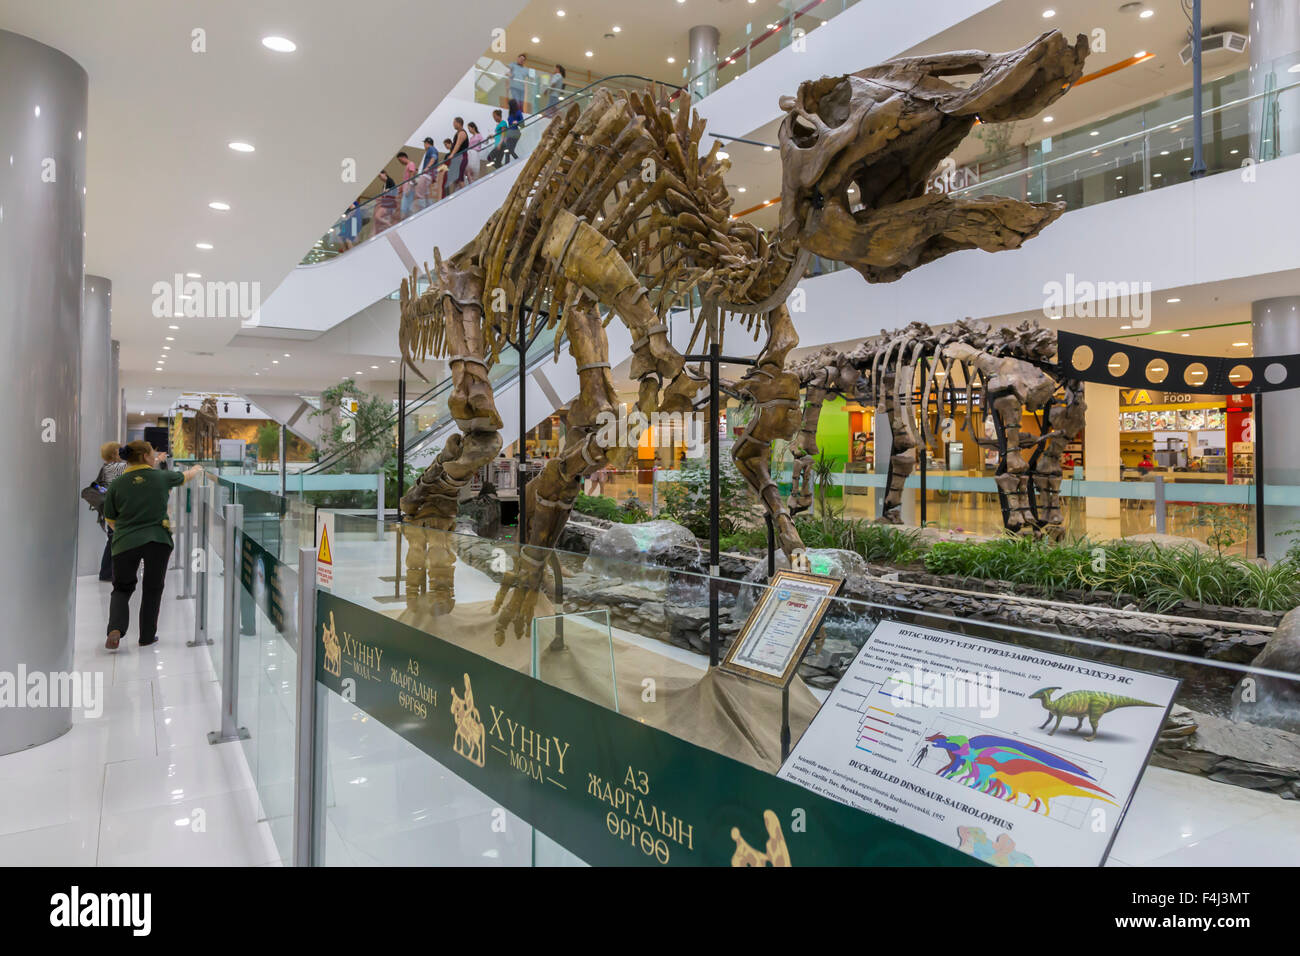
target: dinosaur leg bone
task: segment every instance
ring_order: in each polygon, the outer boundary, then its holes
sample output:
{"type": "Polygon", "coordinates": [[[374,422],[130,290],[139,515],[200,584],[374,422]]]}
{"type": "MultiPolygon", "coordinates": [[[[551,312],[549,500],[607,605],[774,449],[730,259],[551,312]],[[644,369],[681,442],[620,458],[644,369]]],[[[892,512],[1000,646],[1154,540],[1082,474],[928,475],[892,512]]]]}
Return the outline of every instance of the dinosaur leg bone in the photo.
{"type": "Polygon", "coordinates": [[[783,304],[771,314],[771,329],[768,345],[760,355],[758,362],[738,383],[738,393],[755,402],[757,413],[731,451],[738,469],[758,496],[773,521],[781,548],[792,561],[804,547],[769,469],[772,439],[790,440],[799,424],[799,385],[797,375],[784,371],[785,356],[797,341],[788,312],[783,304]]]}
{"type": "Polygon", "coordinates": [[[609,366],[607,342],[597,309],[590,303],[579,303],[568,311],[569,350],[578,364],[581,389],[567,412],[564,450],[558,457],[550,460],[525,488],[529,540],[521,547],[515,568],[504,577],[494,603],[494,611],[498,611],[495,638],[497,645],[504,643],[506,630],[512,625],[516,638],[522,637],[524,628],[531,622],[541,588],[546,550],[555,546],[585,477],[605,466],[618,432],[612,423],[616,397],[609,366]]]}
{"type": "Polygon", "coordinates": [[[550,234],[543,246],[543,255],[556,263],[566,278],[615,311],[623,320],[634,336],[630,376],[639,382],[638,408],[646,415],[656,411],[688,412],[698,385],[684,373],[685,359],[668,341],[667,328],[653,309],[644,288],[612,242],[590,225],[562,209],[555,217],[550,234]],[[661,401],[659,391],[663,382],[669,382],[661,401]]]}
{"type": "Polygon", "coordinates": [[[460,491],[478,469],[492,460],[500,450],[502,421],[494,403],[492,388],[488,379],[487,356],[481,301],[482,279],[474,270],[459,270],[443,265],[443,288],[447,290],[446,328],[453,385],[448,407],[462,434],[454,436],[400,502],[408,529],[407,585],[419,592],[427,581],[435,613],[444,613],[454,606],[453,588],[455,557],[449,536],[455,521],[460,491]]]}
{"type": "MultiPolygon", "coordinates": [[[[890,374],[882,389],[885,395],[885,413],[891,429],[891,453],[889,461],[885,496],[880,521],[889,524],[901,524],[901,506],[905,483],[916,464],[916,446],[910,430],[903,420],[904,410],[899,400],[890,374]]],[[[910,368],[905,374],[911,375],[910,368]]]]}

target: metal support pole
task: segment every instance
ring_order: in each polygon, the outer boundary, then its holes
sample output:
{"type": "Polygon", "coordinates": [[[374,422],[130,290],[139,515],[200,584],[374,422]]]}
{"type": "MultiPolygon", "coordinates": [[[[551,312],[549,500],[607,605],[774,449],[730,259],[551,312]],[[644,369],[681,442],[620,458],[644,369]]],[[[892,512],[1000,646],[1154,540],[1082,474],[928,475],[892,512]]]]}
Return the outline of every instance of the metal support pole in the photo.
{"type": "MultiPolygon", "coordinates": [[[[180,531],[180,499],[184,489],[176,489],[174,493],[170,495],[168,505],[169,514],[168,518],[170,528],[180,531]]],[[[172,561],[169,567],[169,571],[181,567],[179,549],[173,548],[172,561]]]]}
{"type": "MultiPolygon", "coordinates": [[[[1266,532],[1264,487],[1265,447],[1263,429],[1262,392],[1254,392],[1252,414],[1254,421],[1254,465],[1255,501],[1256,549],[1257,557],[1262,559],[1266,557],[1266,532]]],[[[1224,449],[1230,453],[1232,449],[1224,449]]]]}
{"type": "Polygon", "coordinates": [[[195,629],[193,639],[186,644],[191,647],[212,645],[213,641],[207,633],[207,610],[209,559],[209,533],[211,502],[215,496],[213,486],[205,485],[198,496],[199,502],[197,512],[199,520],[198,531],[198,553],[200,557],[196,575],[195,629]]]}
{"type": "Polygon", "coordinates": [[[769,583],[775,574],[775,535],[774,524],[770,513],[765,514],[767,540],[767,570],[769,583]]]}
{"type": "Polygon", "coordinates": [[[239,669],[238,653],[239,649],[238,633],[240,613],[240,560],[238,552],[238,533],[243,523],[243,505],[225,505],[222,554],[223,566],[223,602],[222,707],[221,730],[208,733],[209,744],[214,744],[249,738],[249,733],[246,728],[239,727],[237,721],[239,669]]]}
{"type": "Polygon", "coordinates": [[[323,863],[325,817],[322,810],[324,792],[324,736],[327,726],[324,695],[319,694],[316,678],[317,643],[316,635],[316,553],[314,548],[300,548],[298,567],[298,643],[296,705],[293,840],[292,858],[295,866],[315,866],[323,863]]]}
{"type": "Polygon", "coordinates": [[[376,538],[376,540],[382,540],[384,532],[385,512],[385,487],[386,483],[384,471],[380,470],[377,474],[376,538]]]}
{"type": "Polygon", "coordinates": [[[1204,177],[1207,171],[1203,153],[1202,76],[1202,47],[1201,0],[1192,0],[1192,56],[1193,78],[1192,82],[1193,118],[1193,156],[1190,176],[1194,179],[1204,177]]]}
{"type": "Polygon", "coordinates": [[[286,434],[287,428],[283,423],[279,427],[278,450],[279,488],[279,495],[282,499],[286,497],[287,475],[287,439],[286,434]]]}
{"type": "Polygon", "coordinates": [[[1166,492],[1164,477],[1158,475],[1153,477],[1154,485],[1153,495],[1154,503],[1154,513],[1155,529],[1158,534],[1166,534],[1167,519],[1166,492]]]}
{"type": "Polygon", "coordinates": [[[518,542],[521,547],[527,538],[526,509],[526,483],[527,467],[526,436],[526,357],[527,345],[525,312],[520,310],[517,351],[519,360],[518,383],[519,420],[518,437],[518,473],[516,481],[518,501],[518,542]]]}
{"type": "MultiPolygon", "coordinates": [[[[405,494],[406,440],[405,435],[406,413],[406,387],[405,364],[403,364],[399,373],[398,390],[398,413],[397,456],[397,494],[399,502],[405,494]]],[[[398,512],[400,521],[401,510],[399,506],[398,512]]]]}
{"type": "Polygon", "coordinates": [[[173,549],[179,552],[182,584],[181,592],[175,597],[179,600],[189,599],[194,596],[193,590],[192,531],[191,489],[188,484],[180,488],[179,503],[180,511],[180,548],[173,549]]]}
{"type": "Polygon", "coordinates": [[[709,615],[710,631],[709,648],[710,668],[719,664],[720,636],[718,578],[720,574],[719,537],[718,515],[720,506],[720,425],[719,402],[720,347],[716,339],[709,344],[710,392],[709,399],[710,443],[710,527],[709,550],[709,615]]]}
{"type": "Polygon", "coordinates": [[[782,723],[780,735],[781,753],[781,760],[782,764],[788,758],[791,740],[791,732],[789,720],[789,682],[782,687],[782,723]]]}
{"type": "Polygon", "coordinates": [[[927,523],[927,485],[928,463],[928,446],[923,442],[919,448],[919,464],[920,500],[919,527],[925,528],[927,523]]]}

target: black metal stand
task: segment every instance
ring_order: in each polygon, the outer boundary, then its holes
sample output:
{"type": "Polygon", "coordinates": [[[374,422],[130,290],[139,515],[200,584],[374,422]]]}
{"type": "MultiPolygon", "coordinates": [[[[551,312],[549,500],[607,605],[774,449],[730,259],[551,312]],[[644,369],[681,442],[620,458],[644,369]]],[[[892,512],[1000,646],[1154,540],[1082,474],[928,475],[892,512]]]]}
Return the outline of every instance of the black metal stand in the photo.
{"type": "MultiPolygon", "coordinates": [[[[400,527],[403,518],[401,503],[405,490],[406,444],[405,428],[406,388],[406,367],[404,362],[399,370],[398,393],[398,410],[399,414],[397,438],[397,519],[400,527]]],[[[395,554],[394,597],[400,597],[403,578],[401,566],[401,555],[402,535],[400,531],[395,536],[395,554]]]]}
{"type": "MultiPolygon", "coordinates": [[[[1254,467],[1253,474],[1255,486],[1255,502],[1256,510],[1255,521],[1257,557],[1263,559],[1266,554],[1266,528],[1264,494],[1264,447],[1262,393],[1257,391],[1253,394],[1254,442],[1254,467]]],[[[1230,453],[1232,449],[1224,449],[1230,453]]]]}
{"type": "Polygon", "coordinates": [[[919,525],[922,529],[926,527],[927,519],[927,479],[928,457],[928,445],[922,444],[920,449],[919,464],[920,498],[919,525]]]}
{"type": "Polygon", "coordinates": [[[718,515],[720,506],[720,423],[719,418],[720,364],[725,363],[753,366],[757,362],[753,359],[721,356],[719,344],[715,341],[710,344],[708,353],[683,356],[687,362],[707,362],[709,366],[710,474],[710,521],[709,582],[710,667],[718,666],[720,658],[720,627],[718,579],[720,574],[719,535],[718,515]]]}
{"type": "Polygon", "coordinates": [[[765,518],[767,534],[767,540],[768,558],[767,562],[768,576],[769,584],[775,573],[775,532],[773,520],[770,514],[765,514],[765,518]]]}

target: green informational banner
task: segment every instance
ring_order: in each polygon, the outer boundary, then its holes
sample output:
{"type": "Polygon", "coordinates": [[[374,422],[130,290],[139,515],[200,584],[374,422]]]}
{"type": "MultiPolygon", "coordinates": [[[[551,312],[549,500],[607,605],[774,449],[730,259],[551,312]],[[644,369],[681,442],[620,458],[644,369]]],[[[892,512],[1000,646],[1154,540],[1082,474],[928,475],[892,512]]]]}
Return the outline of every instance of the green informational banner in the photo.
{"type": "Polygon", "coordinates": [[[252,596],[257,607],[264,612],[278,632],[285,633],[284,593],[293,593],[296,588],[296,581],[289,579],[294,573],[248,534],[242,534],[240,572],[242,586],[252,596]]]}
{"type": "Polygon", "coordinates": [[[528,823],[591,865],[982,865],[974,858],[933,840],[626,717],[524,675],[421,631],[322,591],[317,591],[317,680],[345,698],[528,823]]]}

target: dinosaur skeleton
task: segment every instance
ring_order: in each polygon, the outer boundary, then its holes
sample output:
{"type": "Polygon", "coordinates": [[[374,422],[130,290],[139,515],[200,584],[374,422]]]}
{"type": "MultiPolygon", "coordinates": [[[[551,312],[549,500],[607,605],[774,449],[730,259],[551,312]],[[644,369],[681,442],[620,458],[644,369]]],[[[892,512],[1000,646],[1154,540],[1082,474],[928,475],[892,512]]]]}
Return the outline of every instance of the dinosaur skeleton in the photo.
{"type": "Polygon", "coordinates": [[[1010,54],[969,52],[894,60],[852,75],[808,81],[782,103],[783,218],[777,238],[732,217],[718,144],[701,156],[704,122],[683,104],[676,114],[648,94],[598,91],[584,112],[574,105],[551,120],[504,202],[474,239],[445,261],[434,249],[434,269],[402,281],[399,345],[408,366],[431,354],[448,360],[454,386],[448,405],[459,430],[400,503],[406,519],[408,594],[426,593],[435,614],[453,606],[454,553],[449,544],[460,489],[503,445],[488,372],[512,334],[530,338],[545,325],[556,330],[556,354],[565,341],[577,364],[581,391],[568,410],[565,446],[527,486],[528,538],[496,598],[498,644],[510,626],[521,637],[538,600],[544,549],[554,545],[586,476],[631,451],[610,446],[597,421],[616,404],[604,324],[616,317],[633,332],[631,377],[639,383],[638,407],[643,413],[691,411],[705,379],[668,340],[667,316],[685,305],[696,320],[687,353],[701,340],[721,345],[727,323],[735,318],[756,337],[767,335],[756,363],[733,389],[758,412],[732,450],[737,466],[773,518],[781,548],[792,557],[804,548],[769,470],[771,441],[792,436],[800,423],[798,378],[783,367],[798,339],[785,304],[812,253],[848,262],[870,282],[887,281],[958,249],[1013,250],[1062,213],[1064,204],[1022,202],[1001,197],[959,198],[923,192],[927,175],[967,134],[977,120],[1000,122],[1031,116],[1058,98],[1081,75],[1088,42],[1081,35],[1073,45],[1053,30],[1010,54]],[[958,74],[973,78],[964,88],[944,79],[958,74]],[[688,305],[697,291],[702,304],[698,311],[688,305]]]}
{"type": "Polygon", "coordinates": [[[811,506],[817,423],[825,399],[836,396],[866,403],[882,411],[890,426],[891,448],[881,520],[898,525],[904,483],[916,464],[919,444],[925,451],[935,446],[936,438],[951,440],[957,415],[964,412],[965,426],[977,445],[998,451],[997,483],[1005,528],[1016,533],[1059,537],[1062,529],[1059,496],[1064,446],[1083,430],[1085,406],[1081,381],[1062,375],[1057,362],[1056,333],[1027,322],[1016,328],[991,328],[984,322],[963,320],[948,328],[935,328],[921,323],[866,341],[848,353],[828,347],[791,366],[806,394],[800,431],[790,447],[795,457],[790,511],[795,514],[811,506]],[[1024,410],[1039,415],[1039,435],[1026,434],[1021,427],[1024,410]]]}

